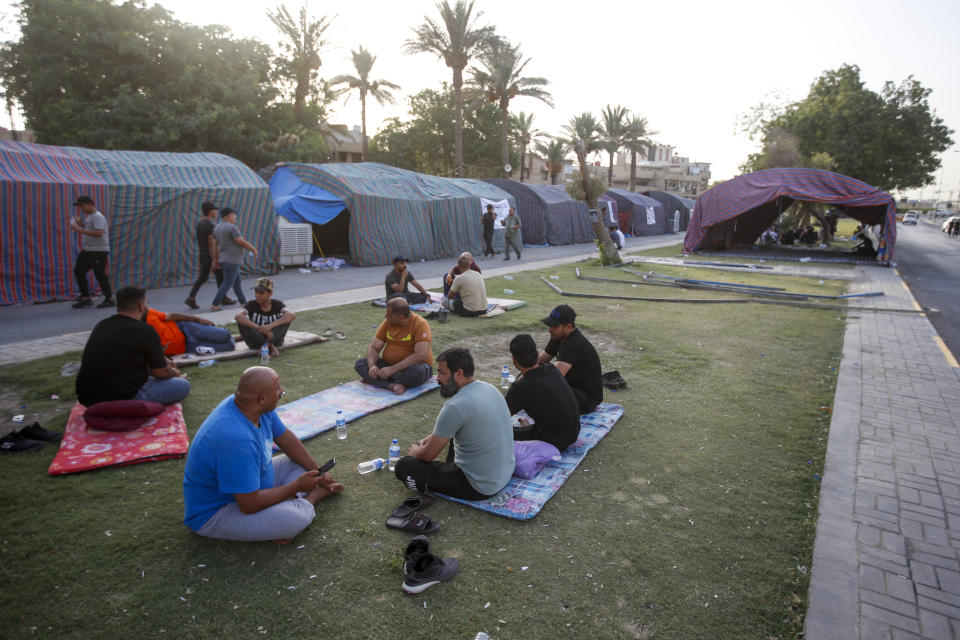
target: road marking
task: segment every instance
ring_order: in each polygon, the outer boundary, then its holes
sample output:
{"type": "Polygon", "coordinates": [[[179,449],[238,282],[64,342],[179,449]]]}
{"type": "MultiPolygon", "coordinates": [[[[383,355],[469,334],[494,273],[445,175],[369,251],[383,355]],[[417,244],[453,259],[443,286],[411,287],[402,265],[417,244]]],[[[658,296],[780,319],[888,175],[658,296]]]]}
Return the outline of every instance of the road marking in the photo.
{"type": "Polygon", "coordinates": [[[894,271],[899,278],[901,285],[909,295],[912,302],[914,308],[918,311],[922,311],[922,309],[917,302],[908,286],[899,271],[895,267],[894,271]]]}
{"type": "Polygon", "coordinates": [[[945,344],[940,336],[934,336],[934,340],[946,359],[949,366],[956,368],[960,368],[960,364],[945,344]]]}

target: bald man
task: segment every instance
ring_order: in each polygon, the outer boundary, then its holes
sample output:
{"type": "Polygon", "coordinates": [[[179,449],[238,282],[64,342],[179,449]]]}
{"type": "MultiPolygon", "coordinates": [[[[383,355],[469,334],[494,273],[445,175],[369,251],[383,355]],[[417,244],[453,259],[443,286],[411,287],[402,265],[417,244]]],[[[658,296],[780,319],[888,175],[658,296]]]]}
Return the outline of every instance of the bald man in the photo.
{"type": "Polygon", "coordinates": [[[327,473],[320,474],[318,464],[297,437],[283,425],[275,410],[284,393],[277,374],[271,367],[250,367],[243,373],[234,394],[225,398],[203,422],[190,447],[183,480],[185,512],[184,523],[200,536],[237,541],[273,541],[284,544],[308,527],[315,517],[315,505],[321,500],[344,489],[327,473]],[[271,456],[274,443],[286,455],[271,456]]]}

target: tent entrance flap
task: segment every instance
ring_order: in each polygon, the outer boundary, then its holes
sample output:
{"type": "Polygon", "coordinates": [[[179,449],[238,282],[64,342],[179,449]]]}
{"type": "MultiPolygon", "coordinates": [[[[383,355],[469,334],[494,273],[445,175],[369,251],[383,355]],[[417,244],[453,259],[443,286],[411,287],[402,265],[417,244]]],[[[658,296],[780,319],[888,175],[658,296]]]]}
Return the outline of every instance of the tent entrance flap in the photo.
{"type": "Polygon", "coordinates": [[[295,173],[284,167],[279,167],[271,178],[269,183],[274,199],[274,210],[291,222],[324,225],[337,217],[347,207],[342,199],[315,185],[302,182],[295,173]]]}

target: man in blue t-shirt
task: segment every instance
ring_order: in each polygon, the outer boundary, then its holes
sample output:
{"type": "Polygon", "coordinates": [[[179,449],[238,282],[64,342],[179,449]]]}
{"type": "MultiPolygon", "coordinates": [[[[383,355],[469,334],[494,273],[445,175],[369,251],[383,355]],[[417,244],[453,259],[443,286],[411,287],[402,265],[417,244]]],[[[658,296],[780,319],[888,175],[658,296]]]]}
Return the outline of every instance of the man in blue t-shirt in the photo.
{"type": "Polygon", "coordinates": [[[317,502],[344,489],[327,473],[320,474],[318,464],[296,436],[286,428],[274,410],[284,393],[275,371],[267,367],[250,367],[242,374],[234,395],[223,400],[201,425],[189,450],[183,480],[185,512],[184,523],[198,534],[207,537],[239,541],[274,541],[286,544],[313,521],[317,502]],[[286,455],[272,457],[272,448],[275,443],[286,455]]]}
{"type": "Polygon", "coordinates": [[[441,396],[449,398],[440,411],[432,434],[409,447],[408,455],[399,460],[395,469],[395,476],[416,492],[434,491],[469,500],[481,500],[497,494],[509,481],[513,474],[515,463],[511,417],[502,393],[490,384],[474,379],[474,361],[468,349],[452,348],[437,357],[441,396]],[[445,464],[435,460],[448,442],[450,446],[445,464]]]}

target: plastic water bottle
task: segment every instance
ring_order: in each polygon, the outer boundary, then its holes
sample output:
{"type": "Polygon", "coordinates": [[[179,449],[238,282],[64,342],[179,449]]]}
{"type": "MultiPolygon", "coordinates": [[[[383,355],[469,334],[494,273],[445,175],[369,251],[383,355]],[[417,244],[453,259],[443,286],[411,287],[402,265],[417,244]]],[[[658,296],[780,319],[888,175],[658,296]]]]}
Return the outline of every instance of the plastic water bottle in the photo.
{"type": "Polygon", "coordinates": [[[346,422],[342,410],[338,410],[336,420],[336,435],[338,439],[342,440],[347,438],[347,431],[346,422]]]}
{"type": "Polygon", "coordinates": [[[375,459],[359,463],[357,469],[359,474],[366,474],[383,468],[386,462],[383,458],[375,458],[375,459]]]}
{"type": "Polygon", "coordinates": [[[400,449],[398,439],[393,439],[391,444],[389,448],[388,461],[389,459],[389,470],[394,471],[399,460],[400,456],[400,449]]]}
{"type": "Polygon", "coordinates": [[[509,379],[510,376],[508,366],[504,365],[501,372],[501,385],[500,383],[501,388],[505,389],[509,388],[510,384],[509,379]]]}
{"type": "Polygon", "coordinates": [[[486,632],[480,631],[473,640],[491,640],[489,635],[486,632]]]}
{"type": "Polygon", "coordinates": [[[260,364],[265,366],[269,364],[270,360],[270,355],[268,343],[264,343],[260,349],[260,364]]]}
{"type": "Polygon", "coordinates": [[[516,293],[516,291],[511,289],[505,289],[503,290],[504,294],[511,295],[516,293]]]}
{"type": "Polygon", "coordinates": [[[202,361],[197,364],[198,368],[206,368],[212,366],[216,363],[216,360],[210,359],[211,360],[202,361]]]}

